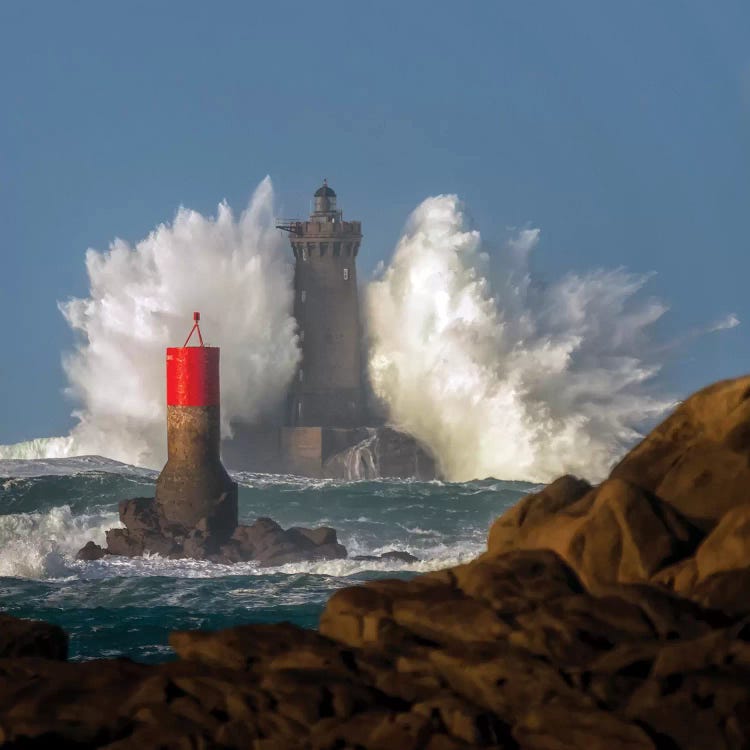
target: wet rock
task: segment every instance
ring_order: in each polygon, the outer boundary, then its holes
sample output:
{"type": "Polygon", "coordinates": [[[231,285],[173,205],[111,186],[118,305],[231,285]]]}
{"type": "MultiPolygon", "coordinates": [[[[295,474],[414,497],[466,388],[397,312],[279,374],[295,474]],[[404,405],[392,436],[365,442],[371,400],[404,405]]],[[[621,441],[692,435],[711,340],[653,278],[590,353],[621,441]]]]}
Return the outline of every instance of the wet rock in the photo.
{"type": "Polygon", "coordinates": [[[156,504],[153,498],[134,498],[121,501],[118,507],[120,520],[124,526],[132,531],[143,532],[160,532],[160,524],[156,504]]]}
{"type": "Polygon", "coordinates": [[[107,549],[107,554],[132,557],[148,554],[157,554],[163,557],[182,557],[180,546],[175,539],[162,533],[118,528],[106,531],[107,549]]]}
{"type": "MultiPolygon", "coordinates": [[[[254,561],[265,567],[307,561],[346,558],[346,549],[338,543],[336,530],[329,527],[308,528],[294,527],[286,530],[270,518],[260,518],[250,525],[234,526],[231,536],[227,537],[226,513],[222,512],[199,519],[194,527],[188,528],[160,516],[157,505],[150,498],[137,498],[120,502],[120,517],[126,527],[107,530],[107,548],[103,549],[91,541],[78,552],[78,560],[95,560],[106,554],[132,557],[147,554],[157,554],[164,557],[204,559],[223,564],[254,561]]],[[[230,506],[237,498],[227,498],[230,506]]]]}
{"type": "Polygon", "coordinates": [[[351,480],[362,480],[386,477],[417,478],[424,481],[434,479],[438,474],[436,462],[426,447],[414,438],[390,427],[369,428],[361,441],[335,454],[326,460],[323,466],[323,476],[351,480]]]}
{"type": "Polygon", "coordinates": [[[384,561],[410,563],[418,562],[419,558],[404,551],[389,550],[379,555],[359,555],[352,558],[353,560],[360,561],[384,561]]]}
{"type": "Polygon", "coordinates": [[[311,529],[300,527],[292,527],[289,531],[306,537],[316,546],[332,544],[337,544],[337,534],[336,530],[330,527],[318,527],[311,529]]]}
{"type": "Polygon", "coordinates": [[[76,560],[89,561],[94,561],[102,558],[109,553],[99,545],[95,544],[93,541],[89,541],[78,552],[76,556],[76,560]]]}
{"type": "Polygon", "coordinates": [[[141,533],[124,528],[115,528],[106,531],[107,550],[109,554],[116,555],[133,557],[142,555],[144,551],[144,539],[141,533]]]}
{"type": "Polygon", "coordinates": [[[262,566],[267,567],[312,560],[346,558],[346,548],[337,543],[336,530],[326,527],[314,529],[306,529],[295,527],[285,530],[277,523],[269,518],[259,518],[253,524],[238,526],[228,544],[221,549],[218,558],[231,562],[242,560],[255,560],[262,566]]]}

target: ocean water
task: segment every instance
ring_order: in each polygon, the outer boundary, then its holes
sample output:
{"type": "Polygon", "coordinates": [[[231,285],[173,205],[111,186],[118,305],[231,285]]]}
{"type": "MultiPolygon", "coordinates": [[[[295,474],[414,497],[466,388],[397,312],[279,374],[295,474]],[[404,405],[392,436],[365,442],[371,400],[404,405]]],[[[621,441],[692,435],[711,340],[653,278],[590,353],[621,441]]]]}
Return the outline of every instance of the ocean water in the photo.
{"type": "Polygon", "coordinates": [[[40,460],[0,460],[0,611],[59,624],[70,634],[71,659],[82,660],[123,655],[142,662],[164,661],[174,657],[166,642],[170,631],[178,629],[215,629],[239,624],[287,621],[314,628],[328,597],[337,589],[375,578],[390,577],[404,578],[471,559],[483,550],[490,522],[535,486],[528,483],[492,480],[452,483],[389,480],[350,482],[257,474],[234,474],[239,486],[240,521],[249,522],[260,516],[271,516],[283,526],[333,525],[350,555],[377,554],[391,549],[409,551],[421,560],[413,564],[337,560],[260,569],[253,563],[223,565],[191,560],[168,560],[155,556],[132,559],[115,557],[95,562],[76,562],[75,552],[90,539],[103,545],[105,530],[118,525],[117,502],[124,498],[153,495],[157,473],[97,457],[40,460]]]}

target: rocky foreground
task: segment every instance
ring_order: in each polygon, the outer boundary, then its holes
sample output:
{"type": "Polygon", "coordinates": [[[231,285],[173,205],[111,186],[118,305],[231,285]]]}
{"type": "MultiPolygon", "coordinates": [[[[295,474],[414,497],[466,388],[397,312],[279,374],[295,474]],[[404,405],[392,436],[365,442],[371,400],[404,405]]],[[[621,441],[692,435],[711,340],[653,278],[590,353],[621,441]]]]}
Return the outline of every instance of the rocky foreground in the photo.
{"type": "Polygon", "coordinates": [[[180,660],[152,667],[114,659],[75,664],[65,662],[66,635],[53,625],[0,619],[0,738],[6,748],[191,748],[449,750],[473,747],[516,748],[523,750],[603,749],[614,750],[740,749],[750,747],[750,377],[716,384],[694,395],[615,467],[609,479],[595,488],[575,477],[563,477],[502,515],[491,528],[487,552],[472,562],[408,581],[384,580],[339,591],[328,602],[317,633],[286,624],[239,627],[215,633],[173,632],[170,641],[180,660]]]}

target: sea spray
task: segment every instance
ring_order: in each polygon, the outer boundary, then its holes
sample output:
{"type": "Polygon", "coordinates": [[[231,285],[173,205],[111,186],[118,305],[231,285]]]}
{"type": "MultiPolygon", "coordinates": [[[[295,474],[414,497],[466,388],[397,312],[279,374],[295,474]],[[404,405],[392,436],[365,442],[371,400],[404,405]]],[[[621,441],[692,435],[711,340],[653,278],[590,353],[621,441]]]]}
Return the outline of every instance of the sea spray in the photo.
{"type": "Polygon", "coordinates": [[[69,454],[96,453],[134,464],[161,467],[166,455],[165,433],[164,346],[182,344],[194,310],[201,310],[204,331],[210,343],[222,346],[222,434],[229,434],[232,419],[251,420],[281,399],[299,358],[292,314],[291,270],[286,260],[284,240],[274,228],[273,189],[268,177],[257,188],[248,207],[237,220],[224,202],[213,219],[181,207],[171,225],[161,225],[133,247],[118,238],[105,253],[89,250],[85,259],[90,282],[90,297],[70,300],[60,306],[69,325],[82,336],[76,350],[63,359],[69,383],[68,392],[80,405],[69,454]]]}
{"type": "MultiPolygon", "coordinates": [[[[738,325],[735,315],[671,342],[655,342],[651,329],[667,309],[659,302],[641,296],[648,277],[617,269],[568,274],[551,284],[538,283],[529,272],[529,257],[540,237],[537,229],[522,230],[498,252],[488,253],[478,232],[468,227],[461,204],[454,195],[429,198],[416,209],[388,267],[368,288],[365,321],[370,341],[369,374],[394,426],[417,437],[433,450],[446,477],[456,480],[488,476],[546,481],[563,472],[576,472],[596,480],[638,438],[640,426],[661,415],[671,404],[670,399],[652,395],[659,364],[669,350],[695,336],[738,325]]],[[[233,419],[252,420],[262,409],[280,401],[298,360],[292,301],[291,272],[285,240],[274,228],[272,186],[266,177],[237,221],[224,203],[212,219],[182,208],[171,225],[162,225],[134,247],[117,239],[107,253],[87,252],[90,296],[60,305],[68,323],[82,335],[77,349],[65,359],[70,395],[80,403],[73,435],[0,447],[0,459],[100,454],[143,466],[162,467],[165,452],[163,350],[168,343],[180,342],[193,309],[201,309],[210,342],[222,345],[222,410],[224,435],[233,419]]]]}
{"type": "Polygon", "coordinates": [[[69,575],[71,571],[70,566],[78,550],[91,539],[100,544],[104,543],[105,529],[120,525],[116,514],[110,511],[96,511],[75,515],[67,504],[46,510],[30,513],[0,514],[0,578],[8,577],[41,578],[69,575]]]}
{"type": "Polygon", "coordinates": [[[522,230],[491,263],[478,232],[469,226],[457,196],[445,195],[425,200],[412,215],[390,264],[368,290],[367,313],[371,346],[369,369],[375,393],[385,402],[393,426],[417,437],[433,450],[446,477],[455,481],[491,476],[545,482],[566,471],[598,479],[637,437],[639,425],[662,414],[672,402],[652,396],[649,385],[660,366],[647,355],[651,347],[650,329],[667,309],[660,302],[641,298],[639,293],[649,277],[621,270],[597,270],[582,275],[571,273],[551,284],[535,284],[529,270],[529,257],[540,236],[537,229],[522,230]]]}

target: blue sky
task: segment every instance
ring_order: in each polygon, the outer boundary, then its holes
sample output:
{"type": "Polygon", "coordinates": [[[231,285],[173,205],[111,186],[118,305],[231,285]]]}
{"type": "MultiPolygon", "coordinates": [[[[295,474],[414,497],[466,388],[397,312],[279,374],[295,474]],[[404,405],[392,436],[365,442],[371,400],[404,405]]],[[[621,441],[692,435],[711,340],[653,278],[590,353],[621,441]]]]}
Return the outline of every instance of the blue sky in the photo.
{"type": "Polygon", "coordinates": [[[661,334],[667,339],[736,312],[743,326],[698,340],[673,352],[665,370],[666,385],[679,396],[705,383],[748,370],[750,178],[750,5],[744,0],[662,0],[542,2],[358,2],[325,2],[0,3],[0,217],[1,235],[0,308],[4,338],[0,368],[0,443],[65,433],[72,424],[60,359],[73,342],[56,302],[88,292],[83,259],[88,246],[104,250],[115,235],[136,242],[159,222],[171,220],[180,203],[210,214],[223,198],[239,210],[263,176],[272,175],[283,214],[305,214],[311,193],[325,175],[335,187],[346,216],[362,220],[366,237],[359,262],[364,276],[391,253],[408,213],[429,194],[459,193],[486,239],[501,242],[510,227],[539,226],[543,232],[534,267],[542,278],[600,266],[656,272],[648,290],[671,306],[661,334]]]}

